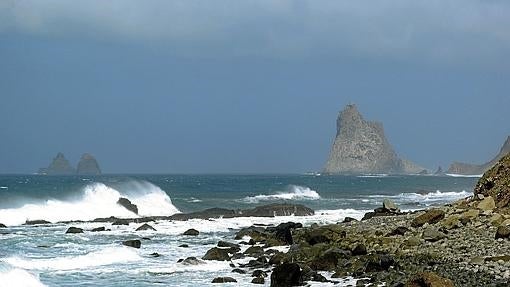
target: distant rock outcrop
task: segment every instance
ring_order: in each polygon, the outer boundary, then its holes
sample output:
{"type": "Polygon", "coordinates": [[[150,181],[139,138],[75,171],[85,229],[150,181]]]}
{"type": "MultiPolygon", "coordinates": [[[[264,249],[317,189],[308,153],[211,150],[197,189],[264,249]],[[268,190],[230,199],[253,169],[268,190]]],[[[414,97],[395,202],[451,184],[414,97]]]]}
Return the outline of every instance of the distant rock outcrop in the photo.
{"type": "Polygon", "coordinates": [[[485,197],[489,196],[493,198],[497,207],[506,207],[510,206],[510,152],[507,155],[503,157],[491,168],[486,172],[478,182],[474,190],[475,196],[482,195],[485,197]]]}
{"type": "Polygon", "coordinates": [[[490,161],[486,163],[480,165],[472,164],[457,162],[452,163],[449,168],[447,172],[449,174],[473,175],[482,174],[488,170],[498,162],[502,158],[507,154],[510,153],[510,136],[508,136],[505,142],[501,148],[497,156],[490,161]]]}
{"type": "Polygon", "coordinates": [[[71,175],[75,173],[75,171],[73,167],[69,164],[69,162],[61,152],[59,152],[53,160],[51,164],[46,168],[42,168],[39,170],[39,174],[54,175],[71,175]]]}
{"type": "Polygon", "coordinates": [[[416,174],[425,170],[414,163],[399,158],[385,137],[382,123],[376,122],[366,121],[358,111],[355,105],[348,105],[339,115],[337,121],[337,134],[326,165],[324,170],[326,173],[339,174],[372,174],[377,173],[416,174]]]}
{"type": "Polygon", "coordinates": [[[78,164],[77,169],[77,174],[88,175],[100,175],[101,171],[99,166],[96,160],[91,154],[86,153],[84,154],[83,154],[78,164]]]}

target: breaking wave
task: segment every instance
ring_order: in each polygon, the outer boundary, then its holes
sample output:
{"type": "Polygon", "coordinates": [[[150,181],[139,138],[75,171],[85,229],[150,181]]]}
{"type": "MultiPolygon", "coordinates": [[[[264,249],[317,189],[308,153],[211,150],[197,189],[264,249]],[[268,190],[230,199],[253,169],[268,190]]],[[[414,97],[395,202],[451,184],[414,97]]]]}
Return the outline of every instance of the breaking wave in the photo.
{"type": "Polygon", "coordinates": [[[314,190],[313,190],[308,187],[294,185],[290,185],[287,189],[287,191],[269,195],[259,195],[246,197],[242,200],[249,203],[257,203],[261,201],[282,200],[317,200],[321,198],[319,194],[314,190]]]}
{"type": "Polygon", "coordinates": [[[474,195],[472,193],[464,190],[459,192],[447,191],[449,192],[442,192],[437,190],[434,192],[412,193],[402,193],[395,195],[369,195],[368,198],[389,198],[393,199],[396,203],[403,204],[416,203],[428,205],[436,204],[440,204],[450,202],[474,195]]]}
{"type": "Polygon", "coordinates": [[[11,265],[19,268],[41,270],[68,270],[81,269],[107,265],[114,264],[137,261],[143,258],[137,253],[135,249],[128,247],[109,247],[104,249],[88,253],[89,254],[74,256],[69,256],[57,258],[31,259],[16,257],[12,257],[4,259],[3,260],[11,265]]]}
{"type": "Polygon", "coordinates": [[[483,176],[483,174],[468,175],[458,174],[446,174],[447,176],[454,177],[460,177],[475,178],[479,178],[483,176]]]}
{"type": "Polygon", "coordinates": [[[7,225],[19,225],[24,223],[28,220],[37,220],[41,219],[53,222],[73,220],[92,220],[96,218],[113,216],[120,217],[136,217],[138,216],[125,208],[117,204],[119,197],[127,197],[132,203],[137,205],[139,216],[148,216],[171,215],[180,212],[173,204],[169,196],[162,190],[158,187],[148,182],[143,182],[132,182],[127,185],[127,192],[122,192],[106,185],[102,183],[91,183],[82,188],[77,199],[69,200],[64,200],[50,199],[38,202],[25,204],[17,208],[10,208],[0,209],[0,222],[7,225]]]}

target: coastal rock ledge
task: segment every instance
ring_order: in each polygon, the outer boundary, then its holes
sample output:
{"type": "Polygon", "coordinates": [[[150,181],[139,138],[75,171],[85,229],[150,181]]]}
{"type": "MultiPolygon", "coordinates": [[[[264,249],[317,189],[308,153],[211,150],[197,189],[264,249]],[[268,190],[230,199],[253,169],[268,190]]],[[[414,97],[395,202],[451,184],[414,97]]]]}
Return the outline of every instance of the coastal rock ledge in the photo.
{"type": "Polygon", "coordinates": [[[324,173],[339,174],[407,174],[428,173],[425,169],[407,160],[399,158],[385,136],[382,123],[376,122],[366,121],[359,112],[355,105],[348,105],[339,115],[337,121],[337,133],[328,160],[324,169],[324,173]]]}

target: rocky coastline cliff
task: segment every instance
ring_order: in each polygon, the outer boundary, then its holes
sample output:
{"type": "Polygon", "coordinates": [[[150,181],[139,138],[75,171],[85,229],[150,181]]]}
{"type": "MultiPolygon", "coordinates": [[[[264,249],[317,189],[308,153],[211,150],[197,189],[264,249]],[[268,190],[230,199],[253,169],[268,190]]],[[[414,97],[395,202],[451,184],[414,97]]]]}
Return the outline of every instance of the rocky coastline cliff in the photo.
{"type": "Polygon", "coordinates": [[[501,148],[498,154],[491,160],[483,164],[472,164],[459,162],[455,162],[451,164],[447,172],[449,174],[472,175],[477,175],[482,174],[488,170],[498,162],[502,158],[507,154],[510,153],[510,136],[508,136],[505,142],[501,148]]]}
{"type": "Polygon", "coordinates": [[[328,160],[324,169],[324,173],[337,174],[414,174],[426,172],[426,170],[410,161],[399,158],[385,136],[382,123],[378,122],[366,121],[359,112],[356,106],[351,104],[341,111],[337,119],[337,132],[328,160]]]}

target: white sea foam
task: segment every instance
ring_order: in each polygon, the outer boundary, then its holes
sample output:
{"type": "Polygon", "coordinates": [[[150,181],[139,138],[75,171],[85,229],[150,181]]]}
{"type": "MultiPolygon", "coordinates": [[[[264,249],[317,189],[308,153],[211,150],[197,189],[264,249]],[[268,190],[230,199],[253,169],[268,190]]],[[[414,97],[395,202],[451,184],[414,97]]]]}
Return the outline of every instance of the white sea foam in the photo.
{"type": "Polygon", "coordinates": [[[38,276],[34,275],[27,271],[22,269],[12,268],[0,268],[0,287],[42,287],[47,286],[39,281],[38,276]]]}
{"type": "Polygon", "coordinates": [[[15,257],[10,257],[2,260],[13,266],[24,269],[47,270],[69,270],[90,268],[100,266],[137,261],[142,259],[135,249],[128,247],[119,246],[121,247],[110,247],[83,255],[62,257],[54,258],[34,259],[15,257]]]}
{"type": "Polygon", "coordinates": [[[139,214],[141,216],[172,215],[180,211],[172,204],[171,200],[165,192],[158,187],[148,182],[137,182],[133,185],[138,188],[138,193],[130,191],[128,197],[115,189],[107,186],[101,183],[92,183],[84,187],[78,199],[66,201],[51,199],[42,202],[26,204],[18,208],[6,209],[0,209],[0,222],[9,225],[19,225],[29,220],[43,219],[52,222],[71,220],[91,220],[100,217],[107,217],[111,216],[122,217],[134,217],[138,216],[116,203],[121,196],[125,196],[138,206],[139,214]]]}
{"type": "Polygon", "coordinates": [[[447,192],[443,192],[436,190],[435,192],[417,193],[402,193],[395,195],[369,195],[368,198],[389,198],[393,199],[398,203],[422,203],[427,205],[437,203],[443,203],[450,202],[471,196],[473,194],[464,190],[459,192],[455,192],[451,191],[447,192]]]}
{"type": "Polygon", "coordinates": [[[290,185],[285,192],[279,192],[275,194],[265,195],[260,195],[245,197],[243,201],[251,203],[257,203],[261,201],[280,200],[316,200],[321,198],[319,194],[314,190],[313,190],[308,187],[294,185],[290,185]]]}
{"type": "Polygon", "coordinates": [[[387,177],[390,175],[386,174],[366,174],[357,176],[359,178],[380,178],[387,177]]]}
{"type": "Polygon", "coordinates": [[[483,174],[470,175],[454,174],[446,174],[447,176],[456,177],[460,177],[475,178],[479,178],[483,176],[483,174]]]}
{"type": "Polygon", "coordinates": [[[8,189],[8,187],[6,186],[0,186],[0,189],[8,189]]]}

